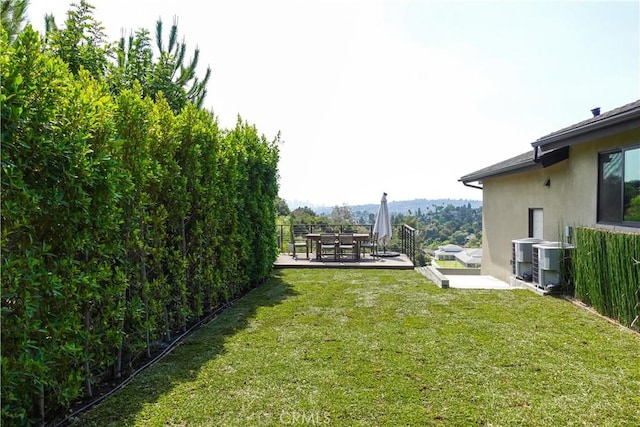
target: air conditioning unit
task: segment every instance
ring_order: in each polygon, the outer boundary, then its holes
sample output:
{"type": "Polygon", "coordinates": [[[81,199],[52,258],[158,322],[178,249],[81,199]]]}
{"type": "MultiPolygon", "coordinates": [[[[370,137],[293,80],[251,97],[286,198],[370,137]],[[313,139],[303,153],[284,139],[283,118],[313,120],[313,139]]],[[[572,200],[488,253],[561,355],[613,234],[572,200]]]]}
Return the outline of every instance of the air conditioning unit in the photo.
{"type": "Polygon", "coordinates": [[[561,242],[546,242],[532,245],[533,253],[533,283],[537,287],[550,292],[562,289],[565,286],[563,274],[570,267],[571,257],[571,250],[576,248],[574,245],[561,242]]]}
{"type": "Polygon", "coordinates": [[[526,281],[532,281],[533,267],[533,245],[546,242],[545,240],[537,238],[522,238],[520,239],[512,240],[512,272],[515,274],[516,278],[526,281]]]}

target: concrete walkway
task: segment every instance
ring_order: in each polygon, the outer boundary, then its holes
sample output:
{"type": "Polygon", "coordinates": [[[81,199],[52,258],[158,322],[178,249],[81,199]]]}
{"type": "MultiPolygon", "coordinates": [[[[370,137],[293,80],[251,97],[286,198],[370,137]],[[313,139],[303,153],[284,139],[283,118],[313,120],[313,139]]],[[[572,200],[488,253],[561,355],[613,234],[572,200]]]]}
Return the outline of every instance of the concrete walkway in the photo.
{"type": "Polygon", "coordinates": [[[449,279],[449,288],[472,289],[494,289],[499,290],[520,289],[515,287],[492,276],[484,275],[449,275],[445,276],[449,279]]]}
{"type": "Polygon", "coordinates": [[[417,267],[416,270],[440,287],[444,289],[448,288],[469,289],[489,289],[500,290],[519,289],[519,287],[511,285],[492,276],[486,275],[481,275],[459,274],[461,275],[449,274],[445,275],[441,273],[434,266],[427,266],[425,267],[417,267]]]}

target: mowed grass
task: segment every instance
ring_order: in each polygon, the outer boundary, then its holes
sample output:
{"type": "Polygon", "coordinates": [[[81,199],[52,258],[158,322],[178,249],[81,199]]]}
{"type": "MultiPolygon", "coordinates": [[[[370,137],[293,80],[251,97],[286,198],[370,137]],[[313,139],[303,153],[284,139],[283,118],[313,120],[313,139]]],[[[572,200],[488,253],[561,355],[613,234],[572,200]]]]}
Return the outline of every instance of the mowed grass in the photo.
{"type": "Polygon", "coordinates": [[[339,270],[277,270],[272,281],[254,290],[115,395],[78,420],[77,425],[112,426],[265,426],[270,425],[409,426],[638,426],[640,422],[640,338],[564,300],[538,296],[528,291],[442,290],[414,271],[339,270]]]}
{"type": "Polygon", "coordinates": [[[443,268],[464,268],[464,266],[457,261],[453,260],[437,260],[432,262],[443,268]]]}

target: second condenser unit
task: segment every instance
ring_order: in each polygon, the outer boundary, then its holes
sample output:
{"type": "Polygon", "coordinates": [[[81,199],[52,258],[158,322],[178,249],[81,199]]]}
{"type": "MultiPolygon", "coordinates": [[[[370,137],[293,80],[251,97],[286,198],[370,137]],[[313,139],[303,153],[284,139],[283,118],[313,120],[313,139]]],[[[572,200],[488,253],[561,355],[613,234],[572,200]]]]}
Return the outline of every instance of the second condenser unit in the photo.
{"type": "Polygon", "coordinates": [[[533,277],[533,245],[546,242],[545,240],[537,238],[522,238],[520,239],[512,240],[512,272],[518,279],[531,282],[533,277]]]}
{"type": "Polygon", "coordinates": [[[571,256],[571,251],[576,246],[560,242],[542,242],[544,243],[534,244],[532,248],[533,261],[532,282],[539,288],[549,291],[559,290],[568,285],[566,278],[566,274],[570,270],[571,256]]]}

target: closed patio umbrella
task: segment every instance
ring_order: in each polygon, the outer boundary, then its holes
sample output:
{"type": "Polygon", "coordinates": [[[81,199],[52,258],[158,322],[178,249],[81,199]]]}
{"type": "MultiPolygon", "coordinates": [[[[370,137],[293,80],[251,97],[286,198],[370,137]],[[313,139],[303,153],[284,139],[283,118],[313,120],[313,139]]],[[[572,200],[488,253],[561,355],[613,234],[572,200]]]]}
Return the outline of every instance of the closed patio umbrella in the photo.
{"type": "Polygon", "coordinates": [[[391,222],[388,210],[387,201],[387,193],[385,192],[382,197],[380,206],[376,218],[373,230],[373,234],[377,234],[378,243],[383,245],[384,251],[386,253],[386,245],[390,240],[392,235],[391,222]]]}

